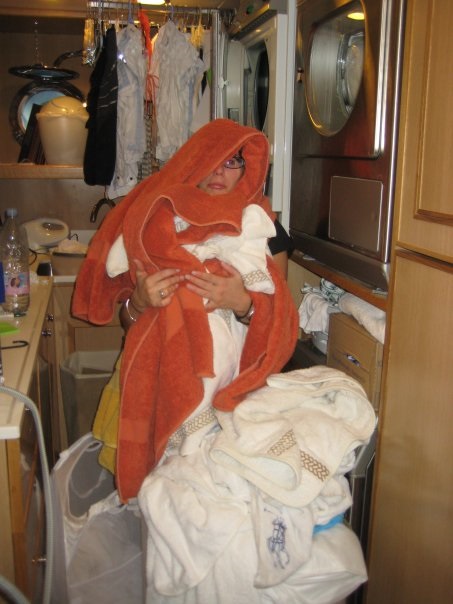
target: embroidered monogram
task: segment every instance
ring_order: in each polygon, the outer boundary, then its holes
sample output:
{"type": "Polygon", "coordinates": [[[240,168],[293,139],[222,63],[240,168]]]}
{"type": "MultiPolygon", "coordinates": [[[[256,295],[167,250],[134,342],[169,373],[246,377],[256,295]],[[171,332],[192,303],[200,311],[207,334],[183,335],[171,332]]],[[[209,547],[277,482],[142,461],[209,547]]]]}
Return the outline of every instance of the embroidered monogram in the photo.
{"type": "Polygon", "coordinates": [[[267,538],[267,547],[273,558],[274,567],[278,567],[282,569],[286,568],[290,561],[290,556],[286,548],[286,533],[287,527],[283,519],[284,518],[276,517],[272,522],[273,528],[271,536],[267,538]]]}

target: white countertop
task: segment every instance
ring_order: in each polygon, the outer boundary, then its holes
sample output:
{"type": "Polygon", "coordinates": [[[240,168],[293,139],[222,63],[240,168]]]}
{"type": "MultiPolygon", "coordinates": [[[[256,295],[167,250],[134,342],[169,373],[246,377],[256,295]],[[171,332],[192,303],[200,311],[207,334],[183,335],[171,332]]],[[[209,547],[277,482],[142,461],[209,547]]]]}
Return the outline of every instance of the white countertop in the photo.
{"type": "MultiPolygon", "coordinates": [[[[2,355],[4,378],[4,386],[14,389],[22,393],[27,394],[29,390],[34,370],[37,353],[41,337],[41,331],[52,288],[52,278],[44,277],[34,278],[31,288],[30,307],[24,317],[14,318],[7,315],[0,317],[0,322],[9,322],[20,330],[14,334],[1,336],[2,355]],[[14,340],[25,340],[29,344],[25,347],[4,350],[3,347],[12,345],[14,340]]],[[[0,392],[0,439],[18,438],[20,434],[20,429],[24,405],[19,401],[0,392]]]]}

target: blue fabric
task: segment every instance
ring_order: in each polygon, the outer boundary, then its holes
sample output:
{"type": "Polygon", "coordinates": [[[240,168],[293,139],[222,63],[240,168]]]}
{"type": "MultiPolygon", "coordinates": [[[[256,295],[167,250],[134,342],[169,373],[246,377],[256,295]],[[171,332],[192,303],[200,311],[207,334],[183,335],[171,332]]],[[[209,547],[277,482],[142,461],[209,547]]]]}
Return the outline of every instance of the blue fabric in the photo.
{"type": "Polygon", "coordinates": [[[331,528],[337,524],[343,522],[344,518],[344,514],[339,514],[331,519],[329,522],[323,525],[315,525],[313,530],[313,534],[315,534],[324,530],[331,528]]]}

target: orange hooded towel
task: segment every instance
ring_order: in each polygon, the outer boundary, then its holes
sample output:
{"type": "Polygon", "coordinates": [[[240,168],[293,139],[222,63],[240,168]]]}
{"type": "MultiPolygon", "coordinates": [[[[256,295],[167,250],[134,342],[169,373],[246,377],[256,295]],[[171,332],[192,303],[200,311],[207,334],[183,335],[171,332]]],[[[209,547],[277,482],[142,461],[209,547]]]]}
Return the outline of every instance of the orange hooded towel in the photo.
{"type": "MultiPolygon", "coordinates": [[[[262,193],[268,165],[268,143],[266,137],[255,129],[241,126],[229,120],[221,119],[209,123],[194,134],[161,170],[141,183],[109,213],[93,239],[77,279],[71,309],[75,316],[95,324],[106,324],[112,319],[116,304],[131,295],[136,280],[133,259],[140,259],[149,273],[169,267],[178,267],[184,272],[209,268],[210,272],[222,272],[219,261],[209,260],[203,264],[181,245],[200,242],[215,234],[235,236],[241,232],[242,211],[249,204],[258,204],[273,218],[268,199],[262,193]],[[231,193],[214,197],[197,188],[198,184],[222,162],[241,150],[246,162],[244,175],[231,193]],[[130,265],[129,271],[111,279],[106,272],[106,259],[111,246],[122,233],[130,265]],[[176,234],[174,224],[175,214],[191,224],[186,230],[176,234]]],[[[212,337],[202,299],[181,285],[169,306],[161,309],[148,308],[128,330],[122,358],[120,379],[121,398],[116,469],[116,482],[121,499],[125,501],[136,496],[143,480],[161,458],[170,437],[199,404],[203,396],[202,378],[213,375],[212,337]]],[[[269,256],[267,264],[276,289],[274,295],[250,292],[255,308],[242,353],[239,375],[226,387],[217,392],[212,403],[213,407],[225,411],[233,410],[246,394],[262,386],[269,374],[279,372],[292,354],[297,337],[298,315],[286,283],[269,256]]]]}

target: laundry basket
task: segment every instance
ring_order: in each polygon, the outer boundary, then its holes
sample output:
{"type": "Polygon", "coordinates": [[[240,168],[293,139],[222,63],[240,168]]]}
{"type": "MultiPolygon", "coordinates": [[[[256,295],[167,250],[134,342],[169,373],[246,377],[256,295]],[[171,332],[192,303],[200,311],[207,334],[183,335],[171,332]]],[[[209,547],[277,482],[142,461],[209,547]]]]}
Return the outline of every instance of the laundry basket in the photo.
{"type": "Polygon", "coordinates": [[[144,589],[143,562],[140,515],[134,506],[121,505],[116,494],[113,475],[98,464],[98,456],[102,443],[88,433],[62,453],[51,474],[51,484],[54,515],[54,566],[52,574],[52,604],[107,604],[142,603],[144,589]]]}
{"type": "Polygon", "coordinates": [[[115,363],[119,355],[118,351],[107,350],[109,351],[77,351],[68,356],[60,365],[60,373],[64,414],[69,446],[75,442],[78,438],[91,431],[92,426],[102,391],[112,375],[115,363]]]}

